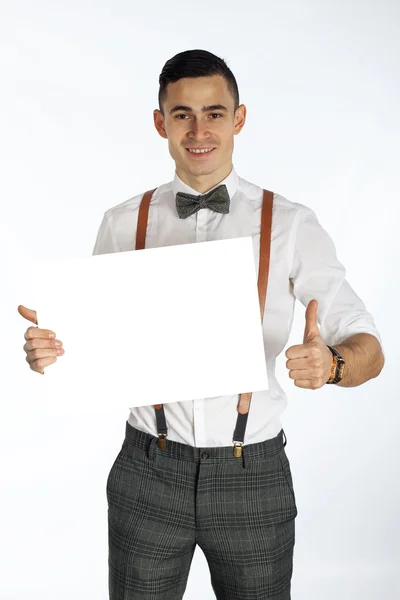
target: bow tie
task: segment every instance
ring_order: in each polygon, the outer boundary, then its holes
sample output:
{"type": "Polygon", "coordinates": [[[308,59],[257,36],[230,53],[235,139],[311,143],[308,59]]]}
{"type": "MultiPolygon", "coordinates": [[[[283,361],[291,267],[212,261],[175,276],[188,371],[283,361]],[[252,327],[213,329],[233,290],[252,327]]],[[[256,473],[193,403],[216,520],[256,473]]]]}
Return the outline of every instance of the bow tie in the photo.
{"type": "Polygon", "coordinates": [[[176,195],[176,206],[179,218],[184,219],[196,213],[202,208],[208,208],[220,213],[226,214],[229,213],[230,199],[225,183],[205,194],[195,195],[179,192],[176,195]]]}

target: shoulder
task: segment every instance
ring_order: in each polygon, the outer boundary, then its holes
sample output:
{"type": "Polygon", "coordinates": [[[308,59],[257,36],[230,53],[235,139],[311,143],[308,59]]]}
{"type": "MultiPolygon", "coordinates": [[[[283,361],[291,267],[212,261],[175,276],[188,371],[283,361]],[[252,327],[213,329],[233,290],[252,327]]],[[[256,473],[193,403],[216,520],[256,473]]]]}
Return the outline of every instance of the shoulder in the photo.
{"type": "MultiPolygon", "coordinates": [[[[274,219],[285,223],[289,226],[296,226],[299,222],[308,217],[316,219],[316,215],[311,208],[301,203],[290,200],[281,194],[271,189],[268,190],[273,192],[273,215],[274,219]]],[[[262,196],[262,192],[264,188],[239,177],[239,189],[246,197],[250,202],[259,203],[262,196]]]]}
{"type": "MultiPolygon", "coordinates": [[[[113,221],[125,218],[137,214],[143,197],[147,190],[146,190],[106,210],[104,214],[105,218],[113,221]]],[[[172,186],[172,182],[168,182],[160,185],[155,190],[151,198],[151,205],[155,204],[167,193],[171,192],[172,186]]],[[[148,189],[154,189],[153,187],[148,189]]]]}
{"type": "MultiPolygon", "coordinates": [[[[95,243],[93,254],[100,254],[130,250],[134,249],[133,241],[136,234],[140,204],[145,193],[145,191],[111,207],[104,212],[95,243]]],[[[172,186],[172,182],[158,186],[152,196],[150,206],[148,221],[148,228],[151,229],[154,214],[151,208],[166,197],[171,190],[172,186]]]]}

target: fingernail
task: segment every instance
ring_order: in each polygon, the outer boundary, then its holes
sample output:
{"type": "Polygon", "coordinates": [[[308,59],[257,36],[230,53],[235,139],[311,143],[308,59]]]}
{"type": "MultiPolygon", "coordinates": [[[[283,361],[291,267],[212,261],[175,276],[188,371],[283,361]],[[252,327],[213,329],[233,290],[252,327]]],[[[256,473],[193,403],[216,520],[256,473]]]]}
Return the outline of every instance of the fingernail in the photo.
{"type": "Polygon", "coordinates": [[[50,333],[49,336],[49,338],[55,338],[55,333],[50,333]]]}

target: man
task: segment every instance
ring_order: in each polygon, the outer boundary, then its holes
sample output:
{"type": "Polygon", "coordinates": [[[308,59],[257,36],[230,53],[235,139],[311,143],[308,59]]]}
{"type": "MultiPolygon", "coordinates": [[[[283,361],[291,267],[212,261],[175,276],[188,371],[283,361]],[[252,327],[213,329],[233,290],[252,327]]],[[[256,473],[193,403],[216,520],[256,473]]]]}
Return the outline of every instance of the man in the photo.
{"type": "MultiPolygon", "coordinates": [[[[106,484],[109,509],[109,587],[111,600],[178,600],[183,596],[196,543],[200,545],[209,563],[212,585],[218,600],[289,600],[295,535],[296,502],[280,417],[288,401],[275,376],[275,360],[288,342],[296,297],[306,306],[304,341],[286,350],[288,374],[296,386],[314,390],[330,382],[347,387],[356,386],[379,375],[384,363],[379,334],[369,313],[345,279],[345,270],[336,257],[334,245],[311,209],[274,194],[268,285],[265,309],[261,314],[270,389],[252,394],[250,409],[249,395],[238,396],[201,399],[131,409],[123,445],[112,467],[106,484]],[[239,415],[248,419],[244,445],[232,435],[239,415]]],[[[178,54],[167,61],[160,76],[159,109],[154,111],[154,123],[159,135],[167,140],[176,168],[173,181],[159,186],[151,196],[147,220],[138,214],[144,193],[106,210],[97,237],[93,254],[133,250],[144,226],[146,248],[252,235],[257,257],[260,251],[261,211],[267,192],[238,176],[231,162],[235,137],[245,125],[246,107],[240,103],[236,80],[224,61],[207,51],[195,50],[178,54]]],[[[27,360],[33,370],[41,372],[63,352],[47,330],[29,327],[25,334],[27,360]]],[[[19,313],[36,323],[36,313],[20,306],[19,313]]],[[[199,377],[207,376],[199,365],[199,377]]]]}

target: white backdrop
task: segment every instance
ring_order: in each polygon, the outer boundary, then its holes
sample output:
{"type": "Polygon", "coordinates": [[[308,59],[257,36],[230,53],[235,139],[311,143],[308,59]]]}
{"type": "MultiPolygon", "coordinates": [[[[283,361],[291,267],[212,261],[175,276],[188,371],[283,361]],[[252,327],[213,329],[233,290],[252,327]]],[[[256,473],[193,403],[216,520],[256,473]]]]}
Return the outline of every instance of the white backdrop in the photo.
{"type": "MultiPolygon", "coordinates": [[[[326,387],[315,392],[297,389],[287,375],[284,352],[278,359],[278,376],[290,399],[283,417],[298,504],[292,596],[294,600],[396,600],[399,596],[399,434],[398,333],[399,247],[397,229],[399,194],[400,75],[399,4],[396,0],[281,1],[257,0],[208,3],[101,1],[85,0],[62,2],[1,2],[0,27],[1,288],[0,551],[0,600],[107,599],[107,525],[106,478],[123,441],[128,409],[105,416],[61,421],[47,414],[39,390],[40,376],[29,369],[22,349],[27,322],[16,312],[18,303],[34,309],[24,289],[24,251],[40,257],[91,254],[103,211],[135,195],[172,179],[174,166],[165,143],[154,130],[152,112],[157,106],[158,76],[166,60],[184,49],[205,48],[225,58],[237,78],[241,100],[248,108],[248,118],[244,130],[235,140],[234,166],[242,177],[312,208],[335,242],[339,259],[347,267],[347,278],[374,317],[384,343],[387,363],[380,377],[357,388],[326,387]]],[[[184,599],[214,599],[205,557],[197,547],[184,599]]],[[[288,346],[302,342],[305,308],[297,302],[295,322],[288,346]]]]}

